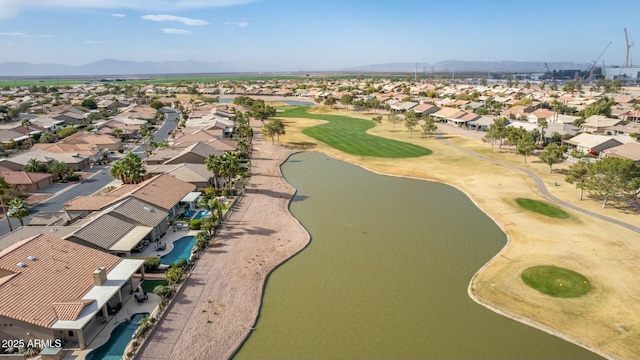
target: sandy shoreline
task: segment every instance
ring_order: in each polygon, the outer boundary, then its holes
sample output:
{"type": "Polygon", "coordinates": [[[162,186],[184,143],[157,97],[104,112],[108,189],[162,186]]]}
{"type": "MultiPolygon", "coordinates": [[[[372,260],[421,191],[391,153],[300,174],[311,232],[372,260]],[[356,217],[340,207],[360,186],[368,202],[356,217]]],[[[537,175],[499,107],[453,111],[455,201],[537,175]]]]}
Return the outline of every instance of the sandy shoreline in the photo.
{"type": "Polygon", "coordinates": [[[257,320],[268,275],[278,266],[303,249],[310,241],[309,235],[302,225],[289,212],[288,205],[296,190],[284,180],[279,167],[294,151],[263,141],[258,133],[254,139],[254,148],[252,163],[252,175],[246,187],[246,194],[217,236],[214,243],[200,259],[193,273],[174,300],[166,315],[145,345],[138,359],[226,359],[232,356],[246,338],[257,320]]]}

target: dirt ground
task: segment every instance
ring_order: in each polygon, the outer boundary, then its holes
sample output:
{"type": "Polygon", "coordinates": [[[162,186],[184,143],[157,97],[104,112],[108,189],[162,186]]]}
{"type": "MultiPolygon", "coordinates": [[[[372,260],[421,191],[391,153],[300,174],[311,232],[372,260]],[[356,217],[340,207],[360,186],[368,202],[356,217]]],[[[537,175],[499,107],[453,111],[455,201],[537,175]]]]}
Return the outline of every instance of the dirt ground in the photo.
{"type": "MultiPolygon", "coordinates": [[[[369,134],[405,141],[430,148],[434,151],[432,155],[413,159],[383,159],[354,156],[340,152],[301,133],[303,129],[323,122],[310,119],[285,119],[286,135],[280,138],[281,145],[295,149],[320,151],[339,159],[362,166],[372,171],[386,174],[434,180],[449,184],[464,192],[504,230],[509,240],[508,244],[470,280],[469,294],[477,302],[497,312],[568,340],[609,358],[622,359],[640,359],[640,279],[637,275],[640,270],[640,234],[611,223],[565,209],[572,216],[566,220],[553,219],[521,209],[514,201],[517,196],[546,201],[538,191],[533,180],[523,172],[493,164],[465,153],[434,138],[424,138],[415,132],[411,138],[405,129],[391,131],[391,125],[385,121],[376,129],[369,130],[369,134]],[[546,296],[527,286],[521,281],[520,274],[528,267],[543,264],[557,265],[579,272],[591,280],[594,289],[588,294],[576,299],[563,299],[546,296]]],[[[563,180],[567,165],[554,166],[554,173],[550,175],[548,166],[531,157],[526,165],[522,156],[517,156],[509,149],[491,151],[491,146],[481,141],[450,132],[443,137],[456,144],[502,161],[531,169],[542,177],[553,195],[580,207],[634,224],[639,224],[638,214],[627,209],[610,207],[602,209],[599,202],[591,199],[578,200],[579,191],[563,180]]],[[[343,115],[370,118],[365,114],[342,110],[332,111],[343,115]]],[[[321,107],[312,111],[330,111],[321,107]]]]}

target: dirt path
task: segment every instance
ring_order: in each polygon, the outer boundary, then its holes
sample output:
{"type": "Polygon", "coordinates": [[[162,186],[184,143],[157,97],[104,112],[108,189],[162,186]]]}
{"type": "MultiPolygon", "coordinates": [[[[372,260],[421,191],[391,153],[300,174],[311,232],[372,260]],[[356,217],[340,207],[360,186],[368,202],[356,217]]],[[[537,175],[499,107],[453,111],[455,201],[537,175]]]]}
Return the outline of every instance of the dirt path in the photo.
{"type": "Polygon", "coordinates": [[[228,359],[249,334],[257,318],[262,298],[264,284],[269,273],[280,264],[304,248],[310,240],[309,235],[302,226],[288,211],[288,204],[295,191],[283,178],[279,166],[293,151],[266,141],[258,133],[255,138],[252,165],[252,175],[246,188],[246,193],[215,240],[214,245],[201,257],[192,275],[176,296],[166,315],[145,345],[139,358],[147,360],[168,359],[228,359]]]}

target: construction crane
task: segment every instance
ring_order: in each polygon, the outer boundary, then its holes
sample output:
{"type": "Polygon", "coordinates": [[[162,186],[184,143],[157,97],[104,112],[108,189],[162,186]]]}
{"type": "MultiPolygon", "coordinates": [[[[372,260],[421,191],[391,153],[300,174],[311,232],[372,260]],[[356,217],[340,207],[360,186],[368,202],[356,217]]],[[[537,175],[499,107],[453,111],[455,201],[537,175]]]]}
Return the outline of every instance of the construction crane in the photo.
{"type": "Polygon", "coordinates": [[[624,28],[625,37],[627,50],[626,51],[626,58],[625,67],[627,68],[631,66],[633,66],[631,62],[630,64],[630,51],[631,47],[634,47],[634,43],[629,43],[628,35],[627,30],[628,29],[624,28]]]}
{"type": "Polygon", "coordinates": [[[596,59],[596,60],[593,61],[593,63],[587,70],[589,73],[589,80],[590,82],[593,78],[594,67],[607,50],[612,43],[612,41],[611,40],[608,44],[596,59]]]}

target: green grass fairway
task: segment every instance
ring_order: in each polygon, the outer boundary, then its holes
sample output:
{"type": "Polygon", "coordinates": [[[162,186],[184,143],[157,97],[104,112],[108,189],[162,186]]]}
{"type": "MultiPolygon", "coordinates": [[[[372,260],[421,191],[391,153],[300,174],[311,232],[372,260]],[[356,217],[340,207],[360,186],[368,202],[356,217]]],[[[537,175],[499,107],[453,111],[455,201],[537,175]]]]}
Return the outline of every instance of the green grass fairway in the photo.
{"type": "Polygon", "coordinates": [[[388,158],[409,158],[429,155],[433,152],[426,148],[403,142],[370,135],[365,132],[374,126],[372,121],[342,116],[317,114],[309,114],[306,107],[287,107],[285,111],[277,114],[277,117],[290,118],[310,118],[328,121],[328,123],[304,129],[303,133],[343,152],[355,155],[388,158]]]}
{"type": "Polygon", "coordinates": [[[562,219],[566,219],[570,217],[568,213],[557,207],[546,203],[530,199],[521,198],[517,198],[516,203],[523,208],[543,215],[555,218],[562,219]]]}
{"type": "Polygon", "coordinates": [[[143,281],[141,286],[145,292],[149,293],[153,293],[153,290],[156,286],[161,285],[165,286],[169,284],[168,283],[167,280],[163,280],[159,279],[157,280],[153,279],[155,280],[145,280],[143,281]]]}
{"type": "Polygon", "coordinates": [[[574,271],[554,266],[544,265],[531,267],[524,270],[521,275],[522,280],[529,286],[544,294],[556,297],[565,298],[573,298],[582,296],[588,293],[591,289],[591,283],[586,277],[574,271]]]}

